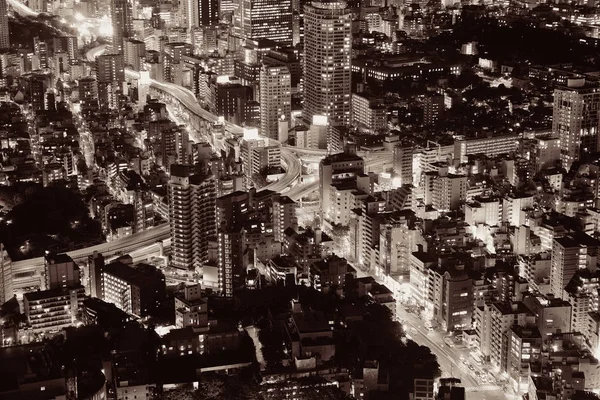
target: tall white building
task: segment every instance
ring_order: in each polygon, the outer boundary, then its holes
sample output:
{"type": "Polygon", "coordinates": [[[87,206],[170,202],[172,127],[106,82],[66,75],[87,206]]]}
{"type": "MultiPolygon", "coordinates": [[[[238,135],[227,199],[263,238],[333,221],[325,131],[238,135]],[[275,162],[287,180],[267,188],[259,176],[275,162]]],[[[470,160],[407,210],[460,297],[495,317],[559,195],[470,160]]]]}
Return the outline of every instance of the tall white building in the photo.
{"type": "Polygon", "coordinates": [[[313,115],[326,115],[331,126],[350,124],[351,102],[351,16],[345,1],[315,1],[304,6],[304,35],[305,39],[304,58],[304,119],[311,122],[313,115]]]}
{"type": "Polygon", "coordinates": [[[568,86],[555,89],[554,94],[554,102],[552,131],[554,135],[560,137],[562,166],[568,170],[574,162],[580,159],[585,154],[596,153],[600,148],[598,131],[600,127],[600,87],[596,86],[586,85],[583,79],[574,79],[568,81],[568,86]]]}
{"type": "Polygon", "coordinates": [[[208,242],[216,236],[216,199],[218,187],[217,181],[213,176],[197,175],[192,174],[189,166],[176,164],[171,166],[171,178],[168,186],[169,208],[169,220],[171,228],[172,252],[171,265],[176,268],[193,269],[203,266],[208,260],[208,242]]]}
{"type": "Polygon", "coordinates": [[[279,129],[279,119],[283,117],[289,121],[291,112],[291,74],[286,66],[271,66],[264,64],[260,71],[260,96],[259,94],[261,134],[272,139],[278,139],[279,129]]]}

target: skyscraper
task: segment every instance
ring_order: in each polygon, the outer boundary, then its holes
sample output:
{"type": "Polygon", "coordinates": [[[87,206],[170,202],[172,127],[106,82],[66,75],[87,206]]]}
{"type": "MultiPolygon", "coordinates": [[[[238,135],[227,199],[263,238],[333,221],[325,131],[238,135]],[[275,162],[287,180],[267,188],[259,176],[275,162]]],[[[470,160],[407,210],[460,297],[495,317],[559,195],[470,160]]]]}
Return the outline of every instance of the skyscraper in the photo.
{"type": "Polygon", "coordinates": [[[118,107],[118,99],[122,89],[122,85],[125,80],[124,69],[124,58],[122,54],[106,54],[96,57],[96,74],[98,95],[99,103],[102,108],[109,108],[113,109],[118,107]]]}
{"type": "Polygon", "coordinates": [[[8,23],[8,19],[7,0],[0,0],[0,49],[6,49],[10,48],[10,43],[8,23]]]}
{"type": "Polygon", "coordinates": [[[291,76],[287,66],[271,66],[264,64],[261,69],[259,83],[260,81],[260,120],[261,134],[270,138],[278,139],[278,121],[282,116],[289,121],[291,112],[291,76]]]}
{"type": "Polygon", "coordinates": [[[186,5],[187,7],[187,20],[188,28],[196,28],[202,26],[211,26],[219,24],[219,2],[215,0],[188,0],[186,5]]]}
{"type": "Polygon", "coordinates": [[[212,176],[193,174],[190,166],[177,164],[170,167],[171,177],[168,186],[169,208],[169,220],[171,228],[172,252],[171,265],[176,268],[187,269],[193,269],[203,266],[208,260],[208,241],[215,238],[216,232],[215,201],[218,187],[216,179],[212,176]]]}
{"type": "Polygon", "coordinates": [[[240,0],[241,4],[238,11],[239,15],[236,19],[242,34],[246,39],[268,39],[279,43],[283,46],[291,46],[293,41],[291,0],[240,0]]]}
{"type": "Polygon", "coordinates": [[[133,32],[133,11],[131,2],[127,0],[111,0],[110,5],[111,20],[113,29],[112,42],[108,53],[123,54],[123,42],[124,38],[128,38],[133,32]]]}
{"type": "Polygon", "coordinates": [[[553,134],[561,139],[561,158],[562,166],[568,170],[571,168],[572,164],[587,154],[593,154],[600,150],[599,136],[600,122],[600,86],[586,84],[583,79],[569,80],[568,86],[555,89],[554,94],[554,103],[552,129],[553,134]]]}
{"type": "Polygon", "coordinates": [[[327,115],[330,125],[346,125],[350,123],[351,100],[351,17],[345,1],[315,1],[304,6],[305,22],[305,28],[304,35],[305,39],[304,58],[305,65],[304,100],[304,119],[311,122],[314,115],[327,115]]]}

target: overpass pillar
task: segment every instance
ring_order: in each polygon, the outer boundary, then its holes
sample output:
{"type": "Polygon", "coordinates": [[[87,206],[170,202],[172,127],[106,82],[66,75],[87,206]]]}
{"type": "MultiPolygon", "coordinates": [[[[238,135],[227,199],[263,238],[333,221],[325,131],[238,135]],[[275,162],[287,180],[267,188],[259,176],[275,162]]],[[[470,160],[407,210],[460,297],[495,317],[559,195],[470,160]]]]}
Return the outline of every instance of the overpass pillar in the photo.
{"type": "Polygon", "coordinates": [[[158,240],[156,243],[158,244],[159,250],[159,255],[160,257],[164,257],[164,244],[162,240],[158,240]]]}

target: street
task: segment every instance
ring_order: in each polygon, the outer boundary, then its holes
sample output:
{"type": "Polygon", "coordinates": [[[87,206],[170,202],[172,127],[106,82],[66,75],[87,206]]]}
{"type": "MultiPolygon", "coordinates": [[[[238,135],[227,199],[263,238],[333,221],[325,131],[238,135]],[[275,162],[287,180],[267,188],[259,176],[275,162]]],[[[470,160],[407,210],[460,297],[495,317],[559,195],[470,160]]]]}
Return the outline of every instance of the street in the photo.
{"type": "MultiPolygon", "coordinates": [[[[427,346],[436,357],[442,373],[441,377],[446,378],[453,377],[461,380],[461,385],[465,387],[467,400],[505,400],[511,397],[503,391],[502,386],[490,381],[484,383],[480,376],[491,377],[489,371],[483,366],[476,363],[467,348],[450,347],[444,340],[444,334],[439,331],[428,329],[425,325],[425,320],[415,313],[408,312],[401,303],[397,300],[396,319],[402,324],[408,338],[420,345],[427,346]]],[[[371,275],[378,283],[383,283],[380,279],[367,273],[353,264],[359,278],[371,275]]]]}

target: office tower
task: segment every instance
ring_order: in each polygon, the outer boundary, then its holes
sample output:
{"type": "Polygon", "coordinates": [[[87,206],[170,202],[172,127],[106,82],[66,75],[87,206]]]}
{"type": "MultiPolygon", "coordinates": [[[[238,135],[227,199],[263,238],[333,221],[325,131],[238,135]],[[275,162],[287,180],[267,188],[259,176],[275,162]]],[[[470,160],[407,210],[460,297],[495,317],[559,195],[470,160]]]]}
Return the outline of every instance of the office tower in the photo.
{"type": "Polygon", "coordinates": [[[52,66],[54,74],[59,75],[66,73],[69,73],[70,69],[70,61],[69,57],[67,53],[54,53],[52,59],[53,61],[52,66]]]}
{"type": "Polygon", "coordinates": [[[187,28],[197,28],[203,26],[210,26],[217,25],[219,21],[219,2],[215,0],[187,0],[185,6],[187,9],[187,28]]]}
{"type": "Polygon", "coordinates": [[[133,33],[133,13],[132,4],[127,0],[110,0],[110,12],[113,31],[111,44],[108,52],[116,54],[123,54],[123,44],[124,38],[129,38],[133,33]]]}
{"type": "Polygon", "coordinates": [[[240,0],[238,23],[240,34],[247,39],[268,39],[276,42],[283,46],[291,46],[293,33],[292,28],[292,15],[291,0],[240,0]]]}
{"type": "Polygon", "coordinates": [[[78,286],[80,283],[80,270],[78,266],[68,254],[47,254],[44,259],[45,265],[45,285],[47,290],[58,289],[64,289],[78,286]]]}
{"type": "Polygon", "coordinates": [[[118,108],[118,97],[121,92],[123,83],[125,79],[124,68],[124,57],[120,54],[104,54],[96,58],[96,74],[98,93],[99,105],[104,108],[118,108]]]}
{"type": "Polygon", "coordinates": [[[321,213],[326,220],[330,214],[330,194],[332,190],[331,185],[354,179],[359,176],[364,174],[364,159],[351,152],[346,152],[327,156],[319,163],[319,191],[321,202],[321,213]]]}
{"type": "Polygon", "coordinates": [[[315,2],[305,5],[304,10],[305,17],[304,72],[305,76],[304,87],[304,112],[303,116],[306,121],[311,121],[314,115],[327,115],[330,125],[348,125],[350,121],[351,95],[351,17],[344,1],[330,1],[326,2],[315,2]]]}
{"type": "Polygon", "coordinates": [[[0,49],[6,49],[10,48],[10,43],[8,23],[8,11],[7,0],[0,0],[0,49]]]}
{"type": "Polygon", "coordinates": [[[245,86],[238,83],[223,82],[225,83],[216,83],[212,88],[214,102],[213,107],[217,115],[224,117],[224,119],[235,124],[241,125],[244,118],[245,103],[253,100],[252,90],[249,86],[245,86]]]}
{"type": "Polygon", "coordinates": [[[135,71],[141,71],[143,63],[143,59],[145,55],[146,47],[144,42],[134,39],[126,39],[124,42],[124,64],[131,67],[135,71]]]}
{"type": "Polygon", "coordinates": [[[283,66],[271,66],[263,64],[260,73],[260,93],[259,97],[260,109],[260,119],[261,135],[278,140],[279,120],[282,118],[289,121],[291,112],[291,76],[287,67],[283,66]]]}
{"type": "Polygon", "coordinates": [[[187,269],[194,269],[202,267],[208,260],[208,248],[209,240],[214,239],[216,233],[215,202],[217,191],[217,181],[213,176],[193,174],[190,166],[177,164],[171,166],[171,177],[168,186],[169,210],[169,220],[171,228],[172,251],[171,264],[174,268],[187,269]]]}
{"type": "Polygon", "coordinates": [[[399,179],[398,186],[413,184],[413,161],[416,150],[416,146],[409,144],[400,144],[394,148],[394,163],[393,165],[394,177],[399,179]]]}
{"type": "Polygon", "coordinates": [[[569,80],[568,86],[556,88],[554,92],[554,103],[552,129],[554,136],[560,137],[562,167],[569,170],[574,163],[588,154],[595,154],[599,149],[600,109],[600,87],[586,84],[583,79],[569,80]]]}

